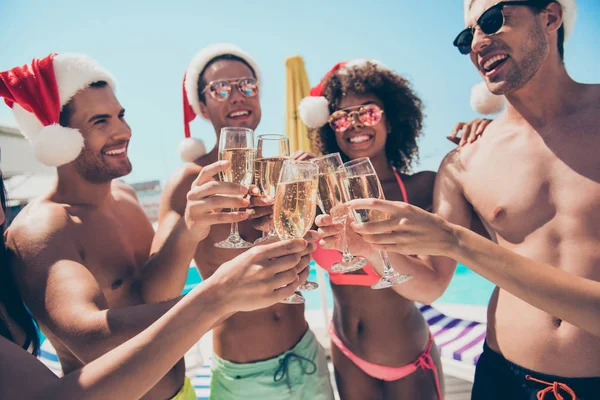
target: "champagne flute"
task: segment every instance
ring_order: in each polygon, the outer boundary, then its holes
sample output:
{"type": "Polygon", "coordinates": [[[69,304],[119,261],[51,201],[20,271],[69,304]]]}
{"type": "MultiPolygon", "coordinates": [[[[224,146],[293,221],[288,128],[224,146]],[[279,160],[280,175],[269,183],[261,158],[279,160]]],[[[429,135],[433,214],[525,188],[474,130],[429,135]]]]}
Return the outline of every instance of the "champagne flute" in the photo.
{"type": "MultiPolygon", "coordinates": [[[[268,134],[259,136],[256,153],[255,164],[255,182],[263,195],[267,195],[274,199],[279,178],[283,162],[290,156],[289,141],[285,135],[268,134]]],[[[273,227],[269,233],[258,239],[254,243],[255,245],[271,239],[278,236],[273,227]]]]}
{"type": "Polygon", "coordinates": [[[342,248],[343,256],[341,261],[334,263],[331,267],[331,272],[346,273],[356,271],[361,269],[367,265],[367,260],[362,257],[355,257],[350,253],[347,242],[346,229],[347,214],[345,212],[331,215],[331,209],[348,201],[344,184],[346,173],[339,153],[335,153],[312,159],[311,162],[319,166],[318,185],[318,203],[321,210],[324,214],[330,214],[335,223],[342,223],[344,227],[344,231],[342,234],[342,248]]]}
{"type": "MultiPolygon", "coordinates": [[[[219,144],[219,160],[226,160],[230,162],[230,167],[225,171],[221,173],[221,180],[225,182],[231,182],[243,185],[248,187],[252,184],[255,153],[254,145],[253,130],[245,128],[230,127],[226,127],[221,129],[219,144]]],[[[252,244],[242,239],[239,234],[238,223],[236,222],[231,224],[231,229],[229,237],[225,240],[215,244],[215,247],[231,249],[242,249],[252,247],[252,244]]],[[[232,209],[233,213],[238,209],[232,209]]]]}
{"type": "MultiPolygon", "coordinates": [[[[276,191],[274,209],[273,213],[275,230],[281,240],[286,240],[304,237],[313,224],[316,213],[317,193],[317,181],[318,167],[310,162],[305,162],[286,160],[283,164],[276,191]]],[[[298,294],[293,295],[281,302],[295,304],[304,302],[304,298],[298,294]]],[[[319,287],[316,283],[307,281],[305,285],[300,285],[299,290],[313,290],[319,287]]]]}
{"type": "MultiPolygon", "coordinates": [[[[352,160],[344,164],[347,176],[345,181],[349,200],[369,198],[375,198],[384,199],[385,197],[378,177],[368,157],[365,157],[352,160]]],[[[400,274],[392,268],[387,252],[383,251],[379,251],[380,256],[384,265],[384,273],[380,280],[371,286],[372,289],[384,289],[407,281],[413,278],[411,274],[400,274]]],[[[358,223],[375,222],[389,219],[389,214],[375,210],[358,209],[352,211],[355,219],[358,223]]]]}

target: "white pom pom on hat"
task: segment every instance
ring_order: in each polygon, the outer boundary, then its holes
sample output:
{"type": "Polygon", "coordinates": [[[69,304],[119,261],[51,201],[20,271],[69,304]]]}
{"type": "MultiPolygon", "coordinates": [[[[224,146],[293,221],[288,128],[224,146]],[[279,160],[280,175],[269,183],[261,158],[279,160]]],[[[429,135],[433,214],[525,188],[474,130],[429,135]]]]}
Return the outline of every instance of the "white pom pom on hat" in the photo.
{"type": "Polygon", "coordinates": [[[328,121],[330,116],[328,100],[322,96],[309,96],[302,99],[298,107],[299,116],[300,118],[306,126],[312,129],[316,129],[325,125],[328,121]]]}
{"type": "Polygon", "coordinates": [[[84,146],[84,140],[79,130],[62,126],[58,124],[53,124],[44,127],[31,141],[34,153],[37,159],[47,166],[59,166],[76,159],[81,152],[84,146]]]}
{"type": "Polygon", "coordinates": [[[180,142],[179,147],[179,153],[182,160],[186,162],[193,162],[206,153],[206,149],[203,141],[199,139],[192,137],[187,137],[180,142]]]}
{"type": "Polygon", "coordinates": [[[499,113],[504,109],[506,102],[505,96],[496,95],[490,92],[485,82],[482,81],[474,85],[471,90],[470,104],[473,109],[482,114],[489,115],[499,113]]]}
{"type": "Polygon", "coordinates": [[[337,73],[341,75],[347,74],[350,69],[356,67],[360,68],[365,66],[370,63],[376,65],[382,69],[387,69],[384,64],[376,60],[356,59],[351,61],[338,63],[331,69],[319,83],[319,84],[310,89],[309,96],[304,98],[300,103],[298,109],[299,116],[303,123],[311,129],[317,129],[327,124],[330,116],[329,103],[327,99],[322,95],[326,83],[330,77],[337,73]]]}
{"type": "Polygon", "coordinates": [[[227,43],[218,43],[206,47],[199,51],[194,57],[186,70],[183,83],[183,99],[184,129],[185,139],[180,143],[179,150],[180,156],[183,161],[189,162],[193,162],[206,153],[206,149],[202,140],[196,138],[192,138],[189,124],[194,120],[197,115],[201,116],[200,103],[200,99],[198,95],[198,84],[201,73],[211,61],[220,56],[229,55],[237,56],[247,62],[254,71],[258,80],[260,80],[260,71],[258,65],[252,57],[246,52],[237,46],[227,43]]]}
{"type": "MultiPolygon", "coordinates": [[[[495,95],[489,91],[485,82],[480,82],[472,87],[471,92],[471,97],[470,102],[473,109],[478,112],[486,115],[499,113],[503,110],[506,104],[506,100],[504,96],[495,95]]],[[[569,38],[574,28],[577,17],[577,9],[576,0],[557,0],[562,7],[563,11],[563,24],[565,36],[565,41],[569,38]]],[[[464,0],[464,15],[465,23],[467,23],[469,7],[472,0],[464,0]]]]}
{"type": "Polygon", "coordinates": [[[69,163],[77,158],[84,146],[84,141],[80,132],[76,129],[60,126],[59,122],[61,109],[79,92],[95,82],[104,81],[114,90],[116,85],[113,76],[95,61],[85,55],[77,54],[57,54],[53,53],[43,58],[32,60],[31,64],[18,67],[0,73],[0,97],[4,97],[5,103],[12,108],[13,114],[21,131],[32,145],[36,158],[46,166],[56,167],[69,163]]]}

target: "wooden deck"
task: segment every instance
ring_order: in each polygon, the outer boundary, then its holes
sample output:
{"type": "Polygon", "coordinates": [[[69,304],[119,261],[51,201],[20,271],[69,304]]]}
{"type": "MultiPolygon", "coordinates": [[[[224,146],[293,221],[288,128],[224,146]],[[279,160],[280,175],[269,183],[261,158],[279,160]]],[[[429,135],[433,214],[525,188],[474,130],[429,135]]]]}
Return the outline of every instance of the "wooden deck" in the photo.
{"type": "Polygon", "coordinates": [[[445,375],[445,400],[471,400],[471,395],[472,383],[467,381],[462,380],[452,377],[445,375]]]}

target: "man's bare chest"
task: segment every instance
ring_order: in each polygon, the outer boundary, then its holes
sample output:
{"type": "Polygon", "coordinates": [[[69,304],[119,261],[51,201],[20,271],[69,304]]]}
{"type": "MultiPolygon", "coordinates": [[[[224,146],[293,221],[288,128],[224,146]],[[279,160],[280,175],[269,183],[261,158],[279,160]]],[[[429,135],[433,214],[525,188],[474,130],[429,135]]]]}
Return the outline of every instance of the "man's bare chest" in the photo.
{"type": "Polygon", "coordinates": [[[141,269],[148,260],[152,238],[140,226],[140,221],[136,221],[136,218],[117,213],[82,214],[76,236],[79,249],[85,266],[95,277],[108,300],[114,296],[120,296],[119,293],[131,291],[138,284],[141,273],[141,269]]]}
{"type": "Polygon", "coordinates": [[[595,154],[600,147],[600,142],[590,135],[568,143],[546,143],[538,137],[524,140],[510,140],[497,142],[495,146],[482,146],[468,156],[462,181],[465,196],[490,228],[511,243],[522,243],[526,237],[542,228],[549,228],[556,232],[567,232],[569,229],[587,231],[590,223],[600,223],[600,158],[595,154]]]}

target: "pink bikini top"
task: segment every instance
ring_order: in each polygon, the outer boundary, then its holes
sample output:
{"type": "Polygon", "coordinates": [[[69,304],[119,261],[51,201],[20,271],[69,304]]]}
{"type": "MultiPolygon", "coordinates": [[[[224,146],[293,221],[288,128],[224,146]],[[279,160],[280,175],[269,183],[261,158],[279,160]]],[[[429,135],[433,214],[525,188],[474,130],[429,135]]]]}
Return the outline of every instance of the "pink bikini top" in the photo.
{"type": "MultiPolygon", "coordinates": [[[[351,274],[335,273],[330,270],[331,266],[342,259],[342,254],[336,250],[329,250],[321,248],[319,243],[317,243],[317,248],[312,254],[314,261],[323,268],[328,271],[330,280],[333,284],[340,285],[370,286],[380,280],[380,276],[375,271],[371,265],[367,264],[362,270],[366,274],[351,274]]],[[[408,198],[405,186],[398,172],[394,169],[394,173],[402,193],[404,202],[408,203],[408,198]]]]}

